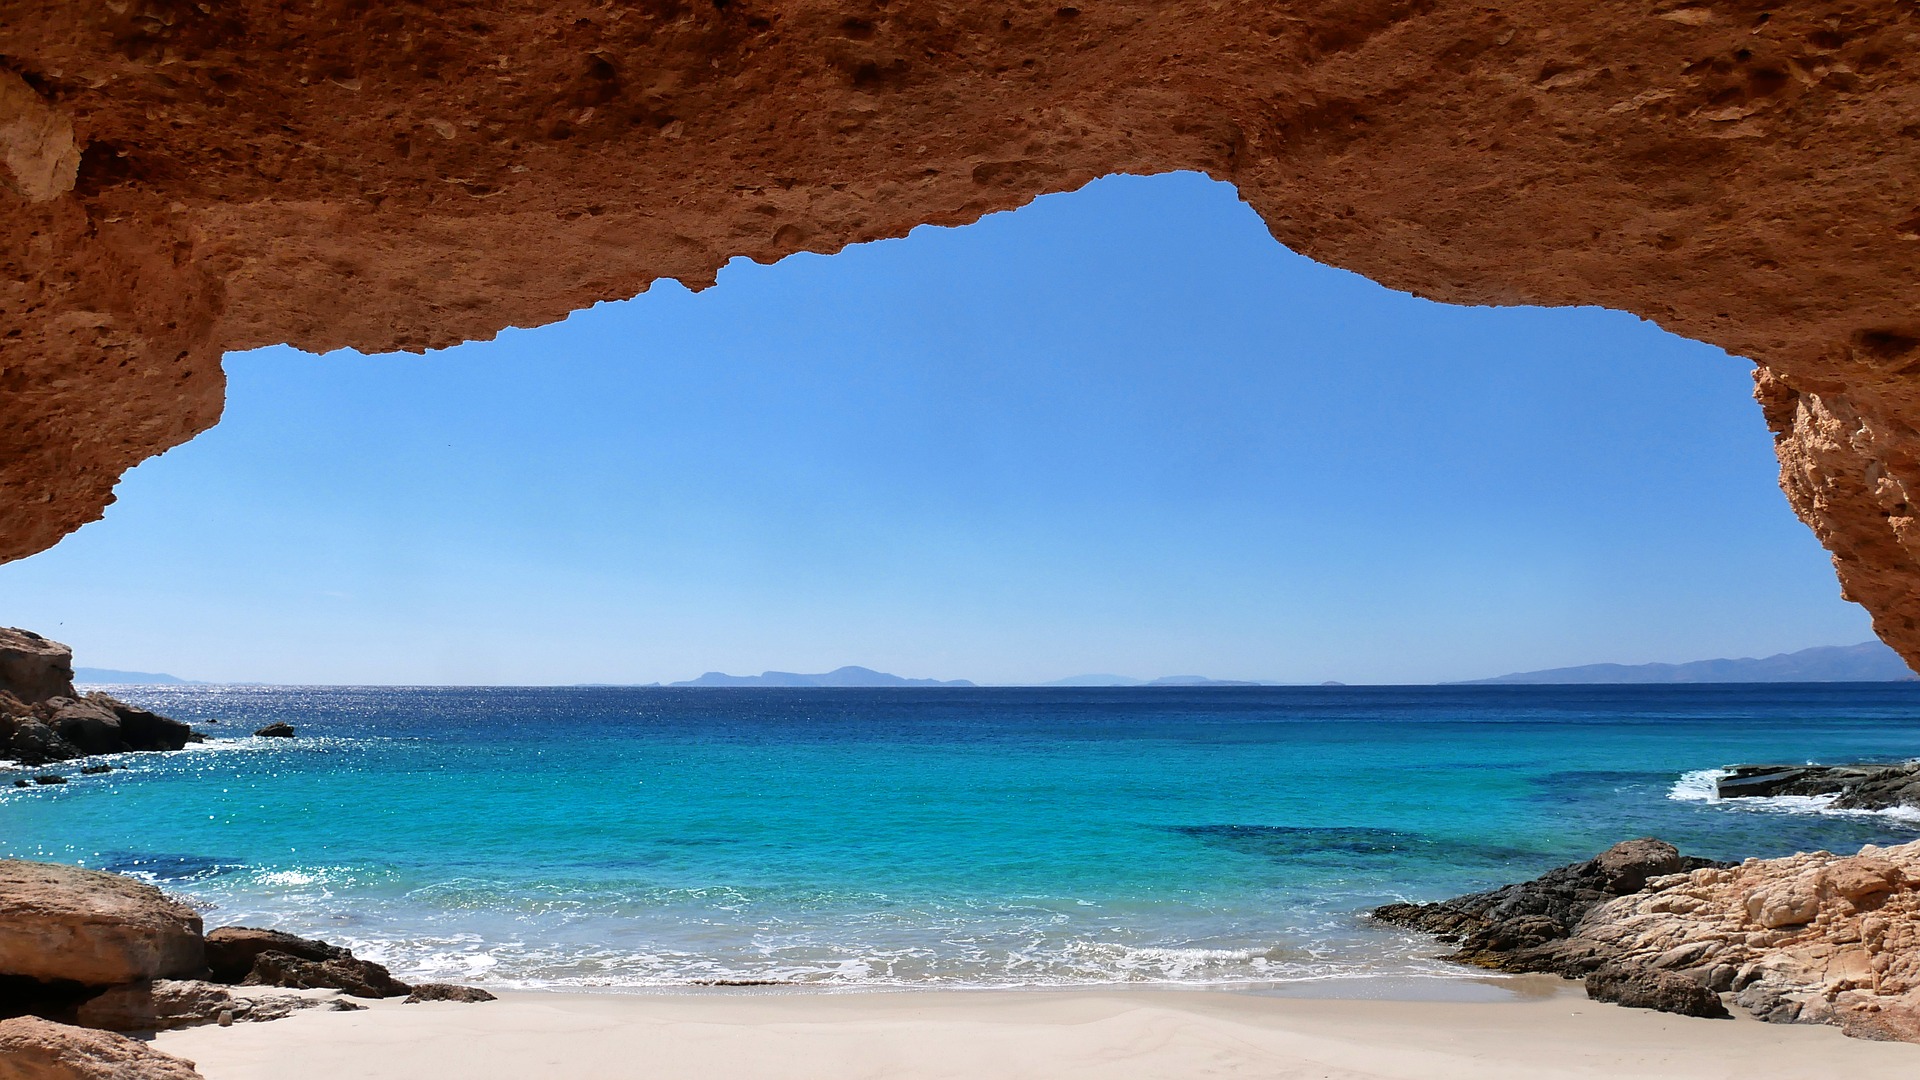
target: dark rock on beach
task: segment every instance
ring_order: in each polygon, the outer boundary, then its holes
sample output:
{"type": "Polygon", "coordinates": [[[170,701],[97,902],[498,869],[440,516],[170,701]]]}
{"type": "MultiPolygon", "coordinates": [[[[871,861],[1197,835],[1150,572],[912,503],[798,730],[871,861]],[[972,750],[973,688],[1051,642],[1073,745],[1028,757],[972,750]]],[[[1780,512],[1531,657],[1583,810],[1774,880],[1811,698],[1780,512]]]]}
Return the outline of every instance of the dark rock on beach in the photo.
{"type": "Polygon", "coordinates": [[[253,734],[258,737],[289,738],[295,737],[295,730],[292,725],[282,722],[276,722],[256,730],[253,734]]]}
{"type": "Polygon", "coordinates": [[[435,1001],[445,1001],[475,1003],[497,1000],[495,996],[479,988],[453,984],[430,983],[415,985],[404,1001],[408,1004],[435,1001]]]}
{"type": "Polygon", "coordinates": [[[1371,913],[1376,920],[1430,933],[1460,948],[1448,959],[1493,969],[1520,972],[1547,972],[1581,978],[1604,961],[1581,943],[1567,941],[1573,928],[1590,909],[1610,899],[1639,892],[1651,878],[1724,864],[1683,856],[1671,844],[1648,838],[1621,842],[1595,858],[1552,870],[1533,880],[1486,892],[1428,904],[1390,904],[1371,913]]]}
{"type": "Polygon", "coordinates": [[[319,961],[302,958],[279,952],[264,952],[257,957],[243,984],[306,989],[336,989],[354,997],[381,998],[409,995],[411,986],[393,978],[384,966],[347,955],[343,958],[319,961]]]}
{"type": "Polygon", "coordinates": [[[393,977],[384,966],[354,957],[348,949],[278,931],[241,927],[221,927],[206,935],[207,963],[216,981],[293,988],[335,988],[356,997],[379,998],[409,995],[413,988],[393,977]]]}
{"type": "Polygon", "coordinates": [[[1676,972],[1634,963],[1608,962],[1586,975],[1584,987],[1590,999],[1619,1005],[1706,1018],[1730,1019],[1731,1015],[1716,992],[1703,984],[1676,972]]]}

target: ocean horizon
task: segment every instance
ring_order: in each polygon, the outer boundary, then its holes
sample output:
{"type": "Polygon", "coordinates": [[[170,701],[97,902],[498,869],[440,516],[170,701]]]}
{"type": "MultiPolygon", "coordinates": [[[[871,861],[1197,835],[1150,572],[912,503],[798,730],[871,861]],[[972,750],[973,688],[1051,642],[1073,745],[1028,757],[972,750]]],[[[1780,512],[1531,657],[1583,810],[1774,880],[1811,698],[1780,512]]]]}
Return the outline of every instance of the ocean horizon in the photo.
{"type": "Polygon", "coordinates": [[[1470,979],[1478,973],[1439,961],[1433,941],[1367,921],[1366,911],[1390,900],[1430,900],[1531,877],[1630,837],[1656,835],[1692,854],[1727,860],[1914,840],[1920,824],[1911,814],[1832,812],[1821,799],[1715,802],[1712,770],[1739,761],[1906,761],[1920,745],[1920,684],[1105,688],[146,687],[117,694],[213,733],[209,742],[177,753],[117,755],[114,772],[51,788],[0,789],[0,854],[132,873],[192,900],[212,925],[264,925],[342,943],[407,977],[513,988],[640,989],[747,983],[842,988],[1176,985],[1259,987],[1353,978],[1470,979]],[[275,721],[296,726],[291,741],[246,734],[275,721]]]}

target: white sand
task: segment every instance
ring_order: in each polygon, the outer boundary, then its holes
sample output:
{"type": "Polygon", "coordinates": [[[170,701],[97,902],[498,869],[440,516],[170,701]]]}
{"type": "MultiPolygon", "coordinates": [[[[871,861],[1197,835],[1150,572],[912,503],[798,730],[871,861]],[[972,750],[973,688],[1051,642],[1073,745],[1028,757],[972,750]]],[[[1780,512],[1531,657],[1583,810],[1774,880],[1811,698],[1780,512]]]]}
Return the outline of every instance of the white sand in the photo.
{"type": "Polygon", "coordinates": [[[1591,1003],[1577,989],[1496,1003],[1291,999],[1235,993],[1162,991],[817,993],[587,994],[515,993],[483,1004],[379,1002],[363,1013],[308,1011],[277,1022],[161,1033],[155,1046],[195,1060],[208,1080],[347,1080],[694,1078],[722,1080],[915,1080],[919,1078],[1100,1078],[1104,1080],[1230,1076],[1273,1078],[1459,1078],[1646,1077],[1728,1078],[1920,1077],[1920,1046],[1851,1041],[1832,1028],[1688,1019],[1591,1003]]]}

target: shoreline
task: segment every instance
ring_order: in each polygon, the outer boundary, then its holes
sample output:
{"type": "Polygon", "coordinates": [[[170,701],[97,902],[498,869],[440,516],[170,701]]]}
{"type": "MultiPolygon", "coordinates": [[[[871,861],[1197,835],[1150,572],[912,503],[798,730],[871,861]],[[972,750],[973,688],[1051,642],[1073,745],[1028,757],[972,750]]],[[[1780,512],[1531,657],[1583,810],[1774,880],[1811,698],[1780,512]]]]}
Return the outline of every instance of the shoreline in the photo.
{"type": "Polygon", "coordinates": [[[1468,1002],[1294,998],[1232,990],[919,990],[858,993],[754,992],[763,988],[717,988],[694,994],[509,991],[482,1005],[372,1001],[363,1012],[306,1011],[268,1024],[189,1028],[157,1034],[154,1048],[194,1060],[207,1080],[382,1080],[438,1075],[484,1080],[541,1076],[599,1078],[724,1075],[738,1080],[957,1077],[1182,1077],[1242,1075],[1355,1078],[1652,1077],[1794,1078],[1875,1069],[1894,1076],[1920,1068],[1920,1045],[1851,1040],[1832,1027],[1696,1019],[1590,1002],[1575,984],[1548,979],[1562,988],[1528,1000],[1468,1002]]]}

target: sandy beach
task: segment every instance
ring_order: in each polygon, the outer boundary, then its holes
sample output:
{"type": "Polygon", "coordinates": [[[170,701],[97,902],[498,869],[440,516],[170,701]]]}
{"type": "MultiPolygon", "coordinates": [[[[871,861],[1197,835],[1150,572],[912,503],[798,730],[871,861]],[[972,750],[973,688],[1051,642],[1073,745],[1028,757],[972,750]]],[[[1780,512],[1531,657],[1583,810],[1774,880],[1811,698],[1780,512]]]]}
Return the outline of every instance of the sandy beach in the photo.
{"type": "Polygon", "coordinates": [[[196,1061],[208,1080],[583,1078],[727,1077],[731,1080],[914,1080],[918,1078],[1122,1078],[1229,1076],[1419,1080],[1566,1077],[1777,1078],[1920,1074],[1920,1046],[1849,1040],[1833,1028],[1692,1019],[1591,1003],[1574,985],[1528,981],[1529,995],[1499,1002],[1299,999],[1243,993],[1151,990],[992,992],[611,994],[511,993],[485,1004],[375,1002],[363,1013],[307,1012],[273,1023],[161,1033],[155,1046],[196,1061]]]}

